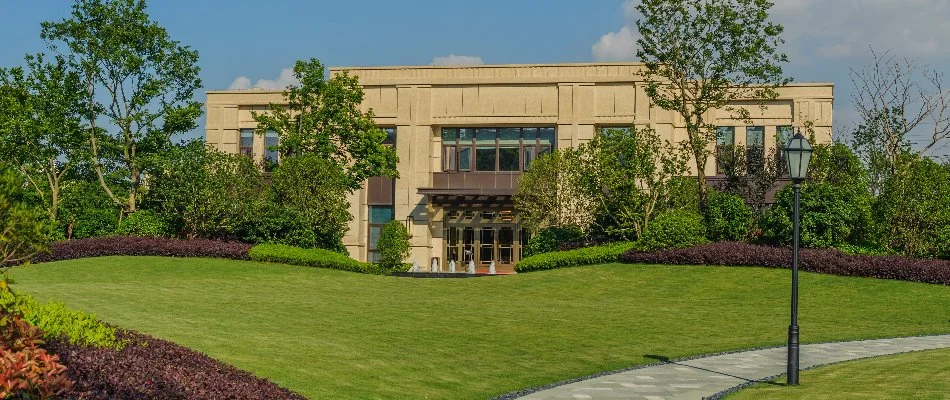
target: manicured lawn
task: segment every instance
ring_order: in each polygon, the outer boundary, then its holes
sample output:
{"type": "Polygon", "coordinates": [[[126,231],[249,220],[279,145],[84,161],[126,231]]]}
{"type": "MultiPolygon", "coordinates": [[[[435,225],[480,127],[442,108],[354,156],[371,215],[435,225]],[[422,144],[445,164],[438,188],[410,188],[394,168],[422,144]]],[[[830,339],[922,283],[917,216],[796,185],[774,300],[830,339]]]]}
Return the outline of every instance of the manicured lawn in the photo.
{"type": "MultiPolygon", "coordinates": [[[[574,268],[501,277],[441,280],[371,276],[332,270],[210,259],[194,259],[109,257],[40,264],[13,272],[15,287],[43,298],[56,298],[120,326],[138,330],[194,348],[314,398],[478,399],[570,378],[655,361],[647,355],[677,357],[784,343],[788,321],[789,271],[753,268],[608,265],[574,268]]],[[[804,342],[874,338],[950,332],[950,287],[802,273],[800,333],[804,342]]]]}
{"type": "MultiPolygon", "coordinates": [[[[775,399],[932,399],[950,399],[950,349],[941,349],[872,358],[841,363],[801,372],[799,387],[791,387],[761,384],[738,392],[725,398],[730,400],[775,399]]],[[[783,377],[776,382],[785,382],[783,377]]]]}

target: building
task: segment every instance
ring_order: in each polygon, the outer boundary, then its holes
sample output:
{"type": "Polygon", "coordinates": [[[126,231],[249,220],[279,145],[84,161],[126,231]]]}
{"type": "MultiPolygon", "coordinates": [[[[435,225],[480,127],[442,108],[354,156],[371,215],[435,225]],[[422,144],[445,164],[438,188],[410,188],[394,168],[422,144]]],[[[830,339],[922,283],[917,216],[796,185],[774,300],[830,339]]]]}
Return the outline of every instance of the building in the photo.
{"type": "MultiPolygon", "coordinates": [[[[501,269],[518,261],[528,234],[521,229],[511,203],[520,172],[538,155],[556,148],[574,147],[591,139],[599,128],[650,124],[661,136],[678,142],[687,136],[678,114],[652,107],[639,74],[644,68],[640,63],[585,63],[579,64],[377,67],[332,68],[331,74],[344,70],[358,77],[365,90],[364,110],[373,109],[377,124],[388,131],[399,155],[400,180],[371,178],[361,190],[349,196],[353,218],[344,242],[351,256],[359,260],[373,260],[380,226],[393,219],[404,221],[410,229],[413,258],[426,268],[436,258],[444,270],[450,260],[473,260],[483,267],[494,260],[501,269]]],[[[762,148],[774,147],[776,136],[789,135],[791,129],[812,121],[818,141],[831,141],[833,84],[827,83],[791,84],[779,89],[779,98],[766,103],[766,109],[753,102],[735,105],[748,108],[753,118],[751,124],[733,118],[732,112],[721,111],[714,115],[722,144],[752,145],[762,148]]],[[[265,150],[277,141],[276,135],[254,136],[251,111],[265,111],[267,103],[283,101],[280,91],[252,90],[208,91],[206,141],[225,152],[242,152],[260,160],[277,156],[265,150]]],[[[711,159],[705,174],[716,176],[716,164],[711,159]]]]}

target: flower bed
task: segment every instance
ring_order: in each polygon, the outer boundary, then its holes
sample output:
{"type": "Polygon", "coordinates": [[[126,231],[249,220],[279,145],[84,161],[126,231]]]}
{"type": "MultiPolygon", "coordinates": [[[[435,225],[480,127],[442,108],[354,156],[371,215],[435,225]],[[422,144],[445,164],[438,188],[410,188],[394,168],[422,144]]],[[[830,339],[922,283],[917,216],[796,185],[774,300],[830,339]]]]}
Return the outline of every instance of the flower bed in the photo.
{"type": "Polygon", "coordinates": [[[33,262],[44,262],[103,256],[151,256],[223,258],[239,260],[249,260],[248,252],[252,245],[244,243],[201,239],[188,240],[152,237],[120,236],[112,236],[64,241],[53,244],[50,253],[40,254],[33,258],[33,262]]]}
{"type": "MultiPolygon", "coordinates": [[[[901,280],[946,285],[950,285],[950,260],[920,259],[898,256],[849,255],[836,249],[802,249],[800,255],[800,269],[804,271],[837,275],[901,280]]],[[[790,268],[791,257],[789,248],[757,245],[734,242],[721,242],[702,245],[684,249],[648,252],[628,251],[620,257],[623,262],[631,263],[693,265],[754,266],[780,268],[790,268]]]]}
{"type": "Polygon", "coordinates": [[[130,331],[119,330],[120,339],[128,343],[122,350],[77,346],[62,340],[50,340],[46,347],[52,352],[59,355],[61,362],[67,366],[67,376],[74,382],[68,396],[86,399],[291,399],[304,399],[303,397],[264,379],[259,378],[197,352],[166,341],[130,331]]]}

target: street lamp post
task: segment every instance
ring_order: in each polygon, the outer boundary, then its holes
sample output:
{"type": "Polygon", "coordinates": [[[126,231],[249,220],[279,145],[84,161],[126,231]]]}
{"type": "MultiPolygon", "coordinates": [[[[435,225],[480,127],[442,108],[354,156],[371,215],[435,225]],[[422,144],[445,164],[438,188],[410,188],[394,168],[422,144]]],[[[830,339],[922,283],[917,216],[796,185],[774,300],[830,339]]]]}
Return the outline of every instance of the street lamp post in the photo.
{"type": "Polygon", "coordinates": [[[789,176],[793,183],[794,200],[793,207],[793,233],[792,256],[792,282],[791,317],[788,334],[787,385],[799,385],[799,338],[798,315],[798,284],[800,221],[800,213],[799,206],[801,182],[806,178],[808,166],[812,153],[812,148],[799,130],[789,141],[784,150],[788,164],[789,176]]]}

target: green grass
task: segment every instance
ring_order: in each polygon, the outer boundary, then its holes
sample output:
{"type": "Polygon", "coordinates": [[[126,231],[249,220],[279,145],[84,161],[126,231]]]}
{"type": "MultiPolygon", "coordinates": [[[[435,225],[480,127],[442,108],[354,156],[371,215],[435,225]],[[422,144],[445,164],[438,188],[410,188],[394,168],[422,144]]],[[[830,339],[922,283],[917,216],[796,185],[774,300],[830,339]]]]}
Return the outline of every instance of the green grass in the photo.
{"type": "MultiPolygon", "coordinates": [[[[17,288],[43,298],[55,298],[116,324],[191,347],[313,398],[478,399],[574,377],[651,362],[647,355],[678,357],[784,343],[788,321],[789,270],[755,268],[607,265],[473,279],[424,279],[372,276],[333,270],[213,259],[198,259],[107,257],[35,265],[12,272],[17,288]]],[[[876,338],[950,332],[950,287],[911,283],[802,273],[801,280],[801,335],[804,342],[876,338]]]]}
{"type": "MultiPolygon", "coordinates": [[[[890,399],[950,399],[950,349],[939,349],[851,361],[801,372],[800,385],[795,387],[760,384],[725,397],[730,400],[775,399],[890,399]]],[[[785,382],[783,377],[776,382],[785,382]]]]}

